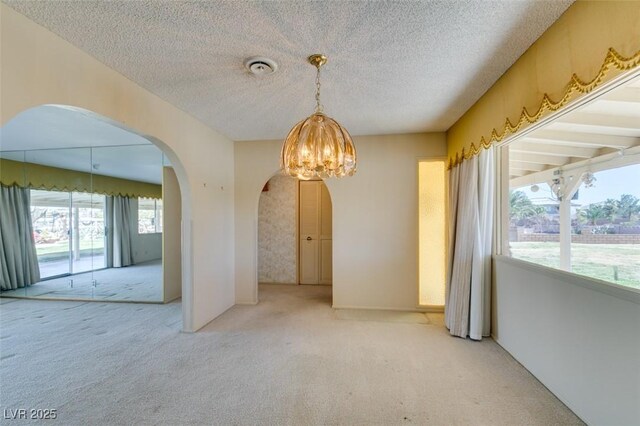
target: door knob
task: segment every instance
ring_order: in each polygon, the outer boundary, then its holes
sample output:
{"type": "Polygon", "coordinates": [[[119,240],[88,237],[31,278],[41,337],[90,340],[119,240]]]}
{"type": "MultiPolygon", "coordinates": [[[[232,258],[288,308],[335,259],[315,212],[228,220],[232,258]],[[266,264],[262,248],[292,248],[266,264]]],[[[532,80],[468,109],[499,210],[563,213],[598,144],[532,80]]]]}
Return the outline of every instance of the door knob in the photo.
{"type": "Polygon", "coordinates": [[[311,241],[312,239],[309,235],[306,239],[307,241],[311,241]]]}

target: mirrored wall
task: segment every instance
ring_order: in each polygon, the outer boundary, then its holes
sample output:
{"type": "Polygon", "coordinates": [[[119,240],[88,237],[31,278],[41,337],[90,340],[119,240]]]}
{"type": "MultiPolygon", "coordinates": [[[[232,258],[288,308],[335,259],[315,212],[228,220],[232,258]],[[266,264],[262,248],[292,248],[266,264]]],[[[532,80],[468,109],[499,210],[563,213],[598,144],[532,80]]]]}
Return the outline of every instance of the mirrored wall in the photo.
{"type": "Polygon", "coordinates": [[[159,149],[145,140],[144,144],[80,148],[0,151],[0,256],[3,260],[0,297],[160,302],[164,301],[162,259],[163,206],[162,197],[163,170],[170,166],[159,149]]]}

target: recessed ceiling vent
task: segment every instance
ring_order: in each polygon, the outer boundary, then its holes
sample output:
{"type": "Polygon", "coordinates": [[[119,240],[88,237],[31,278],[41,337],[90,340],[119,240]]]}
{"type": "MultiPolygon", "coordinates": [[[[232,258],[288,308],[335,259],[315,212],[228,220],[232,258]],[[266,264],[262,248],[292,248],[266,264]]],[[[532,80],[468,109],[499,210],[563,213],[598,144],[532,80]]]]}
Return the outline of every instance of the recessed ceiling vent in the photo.
{"type": "Polygon", "coordinates": [[[252,57],[245,60],[244,64],[247,70],[256,76],[260,77],[272,74],[277,71],[277,64],[272,60],[267,58],[261,57],[252,57]]]}

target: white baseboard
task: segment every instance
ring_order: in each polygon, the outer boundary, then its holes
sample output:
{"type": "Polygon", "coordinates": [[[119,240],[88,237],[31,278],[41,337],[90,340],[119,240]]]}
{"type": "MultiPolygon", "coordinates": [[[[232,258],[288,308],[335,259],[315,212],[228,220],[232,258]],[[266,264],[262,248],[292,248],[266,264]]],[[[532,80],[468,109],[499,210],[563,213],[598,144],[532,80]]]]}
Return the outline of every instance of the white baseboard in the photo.
{"type": "Polygon", "coordinates": [[[401,308],[379,307],[362,306],[342,305],[335,305],[335,304],[331,307],[334,309],[346,309],[369,310],[379,310],[388,311],[407,312],[430,313],[440,313],[444,312],[444,307],[427,307],[421,308],[411,307],[401,308]]]}

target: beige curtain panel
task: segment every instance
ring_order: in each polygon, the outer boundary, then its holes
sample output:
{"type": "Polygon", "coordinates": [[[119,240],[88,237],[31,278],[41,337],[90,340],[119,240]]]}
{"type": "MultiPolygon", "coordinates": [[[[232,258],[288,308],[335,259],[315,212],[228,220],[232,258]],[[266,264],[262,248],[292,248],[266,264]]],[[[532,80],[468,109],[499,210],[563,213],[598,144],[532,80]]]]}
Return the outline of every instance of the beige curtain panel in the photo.
{"type": "Polygon", "coordinates": [[[112,201],[113,213],[113,229],[112,236],[113,240],[112,251],[113,258],[111,264],[116,268],[129,266],[134,264],[132,241],[132,234],[135,230],[134,225],[131,220],[132,216],[132,199],[128,197],[114,196],[112,201]]]}
{"type": "Polygon", "coordinates": [[[478,341],[490,334],[491,264],[493,227],[494,186],[495,182],[494,151],[491,147],[450,169],[450,195],[449,263],[445,297],[445,323],[451,334],[464,338],[469,337],[478,341]]]}
{"type": "Polygon", "coordinates": [[[32,285],[40,280],[40,275],[34,239],[30,210],[30,194],[28,189],[12,186],[0,185],[0,290],[12,290],[32,285]]]}

